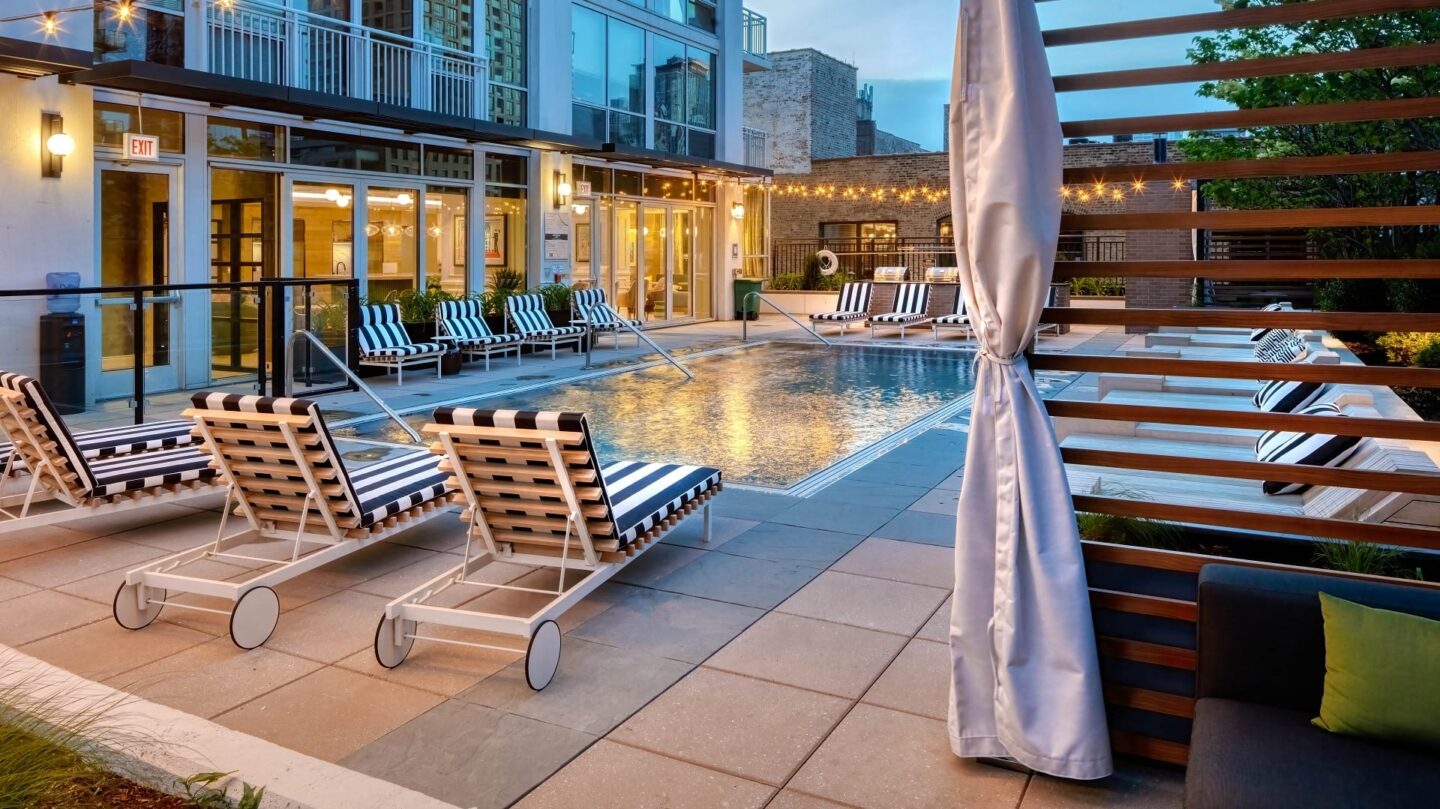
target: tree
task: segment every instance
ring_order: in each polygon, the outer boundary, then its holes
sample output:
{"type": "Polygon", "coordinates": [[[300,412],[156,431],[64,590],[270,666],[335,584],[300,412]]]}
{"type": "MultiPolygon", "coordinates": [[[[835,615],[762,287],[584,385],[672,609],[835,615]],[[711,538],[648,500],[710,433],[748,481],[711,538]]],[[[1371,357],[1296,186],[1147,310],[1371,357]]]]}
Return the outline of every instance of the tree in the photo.
{"type": "MultiPolygon", "coordinates": [[[[1437,43],[1440,39],[1440,11],[1426,10],[1224,31],[1196,38],[1187,54],[1194,63],[1203,63],[1437,43]]],[[[1252,129],[1243,137],[1194,133],[1181,144],[1188,161],[1391,153],[1440,148],[1440,119],[1398,119],[1350,123],[1263,127],[1252,129]]],[[[1223,208],[1244,209],[1436,205],[1440,192],[1440,172],[1397,173],[1209,181],[1204,188],[1209,198],[1223,208]]],[[[1440,65],[1277,76],[1212,82],[1201,85],[1198,95],[1230,102],[1240,109],[1426,97],[1440,91],[1440,65]]],[[[1440,228],[1427,226],[1314,229],[1309,235],[1321,258],[1440,258],[1440,228]]],[[[1338,279],[1316,283],[1316,303],[1322,309],[1440,311],[1440,282],[1407,280],[1359,281],[1338,279]]],[[[1280,5],[1296,0],[1216,0],[1224,9],[1280,5]]]]}

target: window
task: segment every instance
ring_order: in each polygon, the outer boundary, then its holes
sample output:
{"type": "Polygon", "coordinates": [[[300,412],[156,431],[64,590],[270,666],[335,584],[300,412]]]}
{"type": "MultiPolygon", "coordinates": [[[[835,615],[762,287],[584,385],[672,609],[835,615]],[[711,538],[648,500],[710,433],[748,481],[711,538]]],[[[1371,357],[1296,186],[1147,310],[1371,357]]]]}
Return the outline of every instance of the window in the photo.
{"type": "Polygon", "coordinates": [[[366,26],[406,36],[411,36],[413,12],[412,0],[364,0],[361,5],[363,22],[366,26]]]}
{"type": "Polygon", "coordinates": [[[485,5],[488,52],[490,63],[490,120],[500,123],[524,127],[527,121],[526,110],[526,0],[486,0],[485,5]]]}
{"type": "Polygon", "coordinates": [[[472,0],[423,0],[422,22],[425,41],[468,53],[474,48],[473,35],[472,0]]]}
{"type": "Polygon", "coordinates": [[[712,33],[716,31],[716,5],[714,0],[628,0],[634,5],[645,7],[666,18],[712,33]]]}
{"type": "Polygon", "coordinates": [[[431,146],[423,146],[425,176],[456,180],[473,180],[475,175],[473,152],[467,149],[455,149],[431,146]]]}
{"type": "Polygon", "coordinates": [[[283,161],[283,142],[282,127],[278,126],[218,118],[209,118],[207,128],[207,153],[212,156],[237,158],[276,162],[283,161]]]}
{"type": "Polygon", "coordinates": [[[184,115],[178,112],[155,109],[142,109],[132,106],[96,101],[94,105],[93,131],[96,145],[119,148],[123,146],[123,137],[126,132],[159,136],[159,149],[163,152],[182,152],[184,148],[184,115]]]}
{"type": "Polygon", "coordinates": [[[605,72],[605,16],[577,6],[572,13],[572,93],[575,101],[602,107],[606,105],[605,72]]]}
{"type": "MultiPolygon", "coordinates": [[[[94,60],[98,63],[132,60],[137,60],[179,67],[184,65],[184,18],[177,13],[169,13],[135,6],[128,21],[122,20],[113,13],[97,8],[94,17],[94,60]]],[[[179,4],[175,3],[175,11],[179,11],[179,4]]]]}
{"type": "Polygon", "coordinates": [[[642,113],[645,94],[645,34],[638,27],[610,18],[607,25],[608,41],[607,55],[608,69],[608,105],[613,109],[642,113]]]}
{"type": "Polygon", "coordinates": [[[290,162],[303,165],[414,175],[421,174],[420,149],[416,144],[365,138],[334,133],[293,128],[290,132],[290,162]]]}
{"type": "Polygon", "coordinates": [[[869,249],[879,244],[883,245],[894,241],[898,234],[898,223],[894,221],[873,221],[869,222],[829,222],[820,224],[820,239],[827,241],[859,241],[864,249],[869,249]]]}

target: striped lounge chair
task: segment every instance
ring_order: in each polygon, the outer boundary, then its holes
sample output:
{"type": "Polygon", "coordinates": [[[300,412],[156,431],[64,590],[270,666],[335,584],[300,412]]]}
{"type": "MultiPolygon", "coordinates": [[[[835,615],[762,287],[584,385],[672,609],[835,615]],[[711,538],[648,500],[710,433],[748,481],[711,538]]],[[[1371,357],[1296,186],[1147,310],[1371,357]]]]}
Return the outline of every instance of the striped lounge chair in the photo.
{"type": "Polygon", "coordinates": [[[524,653],[527,682],[536,691],[548,685],[558,665],[561,634],[554,620],[654,545],[664,533],[697,508],[704,508],[704,542],[710,535],[708,500],[722,488],[720,470],[685,465],[628,461],[601,466],[583,414],[441,408],[424,432],[438,440],[431,448],[444,456],[471,528],[462,563],[390,603],[385,609],[376,636],[376,660],[385,667],[397,667],[408,655],[416,639],[432,637],[421,633],[420,624],[437,624],[517,637],[521,643],[507,646],[445,638],[447,642],[524,653]],[[496,561],[558,571],[557,585],[520,586],[511,574],[500,586],[483,572],[496,561]],[[473,600],[489,588],[527,593],[538,602],[524,615],[484,612],[485,599],[473,600]],[[471,602],[459,610],[426,603],[451,587],[461,589],[444,603],[471,602]]]}
{"type": "Polygon", "coordinates": [[[228,484],[227,500],[216,540],[129,571],[114,598],[114,615],[120,626],[137,631],[153,622],[165,606],[228,614],[232,642],[247,650],[265,643],[279,620],[279,601],[272,587],[445,513],[450,489],[437,457],[426,450],[402,451],[352,472],[346,468],[316,403],[307,400],[202,392],[193,396],[185,415],[194,419],[204,443],[205,458],[228,484]],[[204,562],[219,562],[227,572],[236,564],[250,569],[240,577],[216,578],[204,562]],[[182,593],[222,601],[224,609],[171,598],[182,593]],[[226,536],[226,524],[233,514],[244,519],[247,527],[226,536]]]}
{"type": "MultiPolygon", "coordinates": [[[[610,334],[615,337],[615,348],[619,350],[621,333],[628,331],[627,325],[638,329],[641,325],[640,320],[622,318],[607,302],[604,290],[592,287],[572,291],[572,325],[589,326],[593,335],[610,334]]],[[[640,345],[640,337],[634,334],[636,347],[640,345]]]]}
{"type": "Polygon", "coordinates": [[[515,334],[494,334],[484,320],[482,304],[480,300],[468,299],[467,300],[443,301],[436,306],[437,340],[454,344],[463,357],[484,356],[486,371],[490,369],[490,357],[495,354],[515,353],[519,364],[523,337],[515,334]]]}
{"type": "Polygon", "coordinates": [[[403,369],[408,366],[435,363],[438,378],[441,372],[440,358],[447,352],[446,346],[438,342],[415,343],[410,340],[402,325],[399,305],[393,303],[365,305],[361,307],[361,325],[359,331],[359,341],[361,356],[359,364],[382,367],[388,369],[395,368],[397,375],[397,385],[403,385],[403,369]]]}
{"type": "Polygon", "coordinates": [[[809,315],[814,327],[831,324],[838,324],[841,328],[841,334],[845,333],[850,323],[866,320],[869,316],[869,308],[873,287],[870,282],[848,282],[843,285],[834,311],[809,315]]]}
{"type": "Polygon", "coordinates": [[[92,432],[84,444],[71,433],[41,385],[31,377],[12,373],[0,374],[0,427],[9,440],[1,486],[28,471],[29,482],[23,494],[16,492],[0,498],[0,533],[95,516],[218,493],[208,458],[190,437],[180,435],[172,422],[153,426],[156,432],[146,433],[135,428],[103,431],[103,441],[92,432]]]}
{"type": "Polygon", "coordinates": [[[526,344],[550,348],[553,360],[558,345],[573,344],[579,346],[587,331],[586,326],[569,326],[557,327],[550,318],[546,310],[543,297],[537,293],[509,297],[505,304],[507,318],[515,332],[523,336],[526,344]]]}
{"type": "Polygon", "coordinates": [[[927,312],[930,294],[929,284],[919,283],[902,283],[897,285],[895,302],[891,312],[869,317],[869,326],[873,339],[877,327],[887,327],[898,328],[902,339],[906,329],[921,325],[928,321],[927,312]]]}
{"type": "Polygon", "coordinates": [[[963,288],[957,287],[954,304],[950,313],[937,316],[932,322],[934,337],[938,340],[941,329],[960,329],[967,338],[973,330],[968,316],[966,299],[963,288]]]}
{"type": "MultiPolygon", "coordinates": [[[[1058,288],[1052,285],[1048,289],[1045,301],[1044,308],[1054,308],[1058,306],[1058,288]]],[[[1042,322],[1037,327],[1037,337],[1047,331],[1052,331],[1058,337],[1061,332],[1060,323],[1046,323],[1042,322]]]]}

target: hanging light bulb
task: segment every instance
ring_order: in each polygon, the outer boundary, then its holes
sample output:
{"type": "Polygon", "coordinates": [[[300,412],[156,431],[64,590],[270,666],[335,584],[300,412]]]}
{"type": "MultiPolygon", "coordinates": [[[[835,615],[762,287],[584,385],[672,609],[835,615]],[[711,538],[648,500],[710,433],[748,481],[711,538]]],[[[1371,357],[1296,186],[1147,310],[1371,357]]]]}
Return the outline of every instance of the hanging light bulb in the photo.
{"type": "Polygon", "coordinates": [[[348,208],[351,203],[352,199],[351,195],[342,195],[337,199],[335,201],[337,206],[341,208],[348,208]]]}
{"type": "Polygon", "coordinates": [[[114,15],[117,20],[122,23],[127,23],[131,20],[133,12],[132,6],[130,0],[121,0],[114,10],[114,15]]]}
{"type": "Polygon", "coordinates": [[[339,200],[341,196],[340,191],[336,188],[329,188],[324,191],[324,196],[328,201],[335,202],[339,200]]]}
{"type": "Polygon", "coordinates": [[[403,206],[408,206],[412,204],[413,198],[409,193],[401,192],[395,198],[396,203],[403,206]]]}
{"type": "Polygon", "coordinates": [[[58,16],[54,11],[47,11],[42,15],[41,26],[42,30],[46,36],[53,36],[60,31],[58,16]]]}

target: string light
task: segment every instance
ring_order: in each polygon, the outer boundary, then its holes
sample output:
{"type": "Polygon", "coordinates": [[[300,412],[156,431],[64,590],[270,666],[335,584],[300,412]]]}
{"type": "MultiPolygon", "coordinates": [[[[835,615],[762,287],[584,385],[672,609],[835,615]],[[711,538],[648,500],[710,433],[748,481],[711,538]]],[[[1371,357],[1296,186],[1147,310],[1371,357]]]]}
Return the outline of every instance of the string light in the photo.
{"type": "Polygon", "coordinates": [[[888,202],[905,205],[916,204],[937,204],[949,198],[949,188],[933,188],[929,186],[873,186],[828,184],[824,183],[811,185],[795,183],[785,183],[774,186],[773,193],[781,197],[820,200],[834,200],[888,202]]]}
{"type": "Polygon", "coordinates": [[[42,33],[48,38],[53,37],[62,32],[62,15],[85,12],[97,12],[107,7],[111,7],[112,16],[121,23],[128,23],[132,20],[134,12],[132,0],[95,0],[91,3],[16,15],[0,17],[0,24],[19,22],[27,20],[36,20],[42,33]]]}
{"type": "Polygon", "coordinates": [[[59,24],[56,12],[44,12],[43,19],[41,25],[42,29],[47,36],[54,36],[59,30],[59,24]]]}

